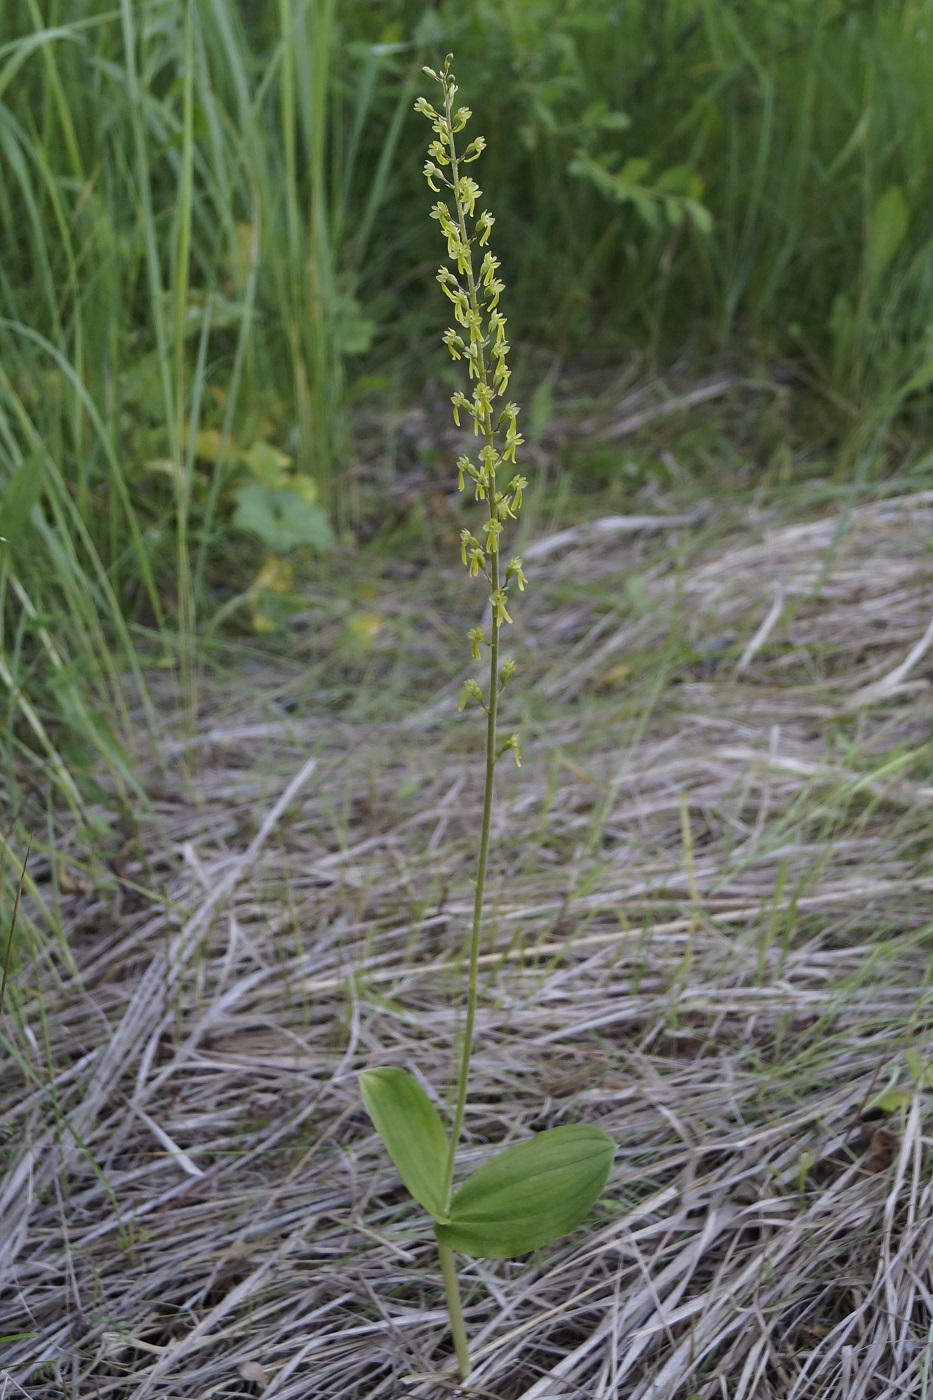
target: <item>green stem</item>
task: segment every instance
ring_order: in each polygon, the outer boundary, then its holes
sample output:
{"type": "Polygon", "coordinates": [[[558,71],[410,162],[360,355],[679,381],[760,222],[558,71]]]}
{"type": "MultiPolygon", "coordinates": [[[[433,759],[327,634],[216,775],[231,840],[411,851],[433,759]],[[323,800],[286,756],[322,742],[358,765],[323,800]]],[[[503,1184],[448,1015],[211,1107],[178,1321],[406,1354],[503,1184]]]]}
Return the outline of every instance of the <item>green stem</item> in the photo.
{"type": "Polygon", "coordinates": [[[458,1367],[458,1373],[460,1381],[466,1381],[470,1373],[470,1363],[468,1345],[453,1251],[437,1238],[437,1246],[439,1255],[458,1367]]]}
{"type": "MultiPolygon", "coordinates": [[[[490,689],[487,710],[486,766],[481,838],[475,888],[473,916],[469,955],[467,1011],[459,1070],[456,1106],[448,1150],[444,1187],[445,1206],[449,1204],[455,1157],[465,1111],[471,1055],[478,996],[478,965],[482,916],[493,804],[496,733],[498,662],[498,631],[494,620],[490,648],[490,689]]],[[[494,586],[498,587],[498,560],[496,555],[492,557],[494,586]]]]}

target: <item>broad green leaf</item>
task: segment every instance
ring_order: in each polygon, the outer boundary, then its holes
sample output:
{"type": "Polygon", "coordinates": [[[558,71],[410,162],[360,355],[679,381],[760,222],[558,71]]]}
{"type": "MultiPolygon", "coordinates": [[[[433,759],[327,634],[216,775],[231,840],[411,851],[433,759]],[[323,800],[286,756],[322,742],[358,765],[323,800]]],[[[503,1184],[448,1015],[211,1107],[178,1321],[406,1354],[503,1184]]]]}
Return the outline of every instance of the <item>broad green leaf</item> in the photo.
{"type": "Polygon", "coordinates": [[[871,1101],[867,1107],[877,1109],[886,1114],[892,1114],[904,1107],[909,1107],[913,1100],[914,1092],[909,1090],[894,1088],[887,1089],[871,1101]]]}
{"type": "Polygon", "coordinates": [[[261,438],[239,453],[240,460],[245,464],[256,481],[271,492],[285,488],[286,474],[292,464],[292,458],[280,449],[261,438]]]}
{"type": "Polygon", "coordinates": [[[366,1108],[404,1184],[410,1193],[435,1219],[443,1215],[443,1196],[448,1144],[447,1135],[437,1111],[417,1081],[402,1069],[385,1067],[363,1072],[360,1076],[360,1086],[366,1108]]]}
{"type": "Polygon", "coordinates": [[[616,177],[620,190],[630,185],[642,185],[647,178],[650,170],[650,161],[644,157],[633,157],[626,161],[616,177]]]}
{"type": "Polygon", "coordinates": [[[552,1129],[509,1148],[473,1173],[453,1196],[447,1222],[436,1223],[437,1237],[451,1248],[478,1258],[509,1258],[529,1252],[561,1237],[577,1226],[601,1194],[606,1183],[616,1148],[612,1138],[595,1126],[579,1124],[552,1129]]]}
{"type": "Polygon", "coordinates": [[[695,179],[692,169],[685,165],[674,165],[661,172],[655,180],[655,187],[661,192],[670,194],[687,196],[690,192],[695,179]]]}
{"type": "Polygon", "coordinates": [[[878,198],[871,211],[867,249],[866,267],[869,286],[875,287],[899,249],[907,233],[909,222],[909,211],[902,187],[898,185],[892,185],[878,198]]]}
{"type": "Polygon", "coordinates": [[[250,482],[239,489],[233,519],[234,526],[254,534],[274,553],[283,554],[300,544],[307,544],[324,553],[331,544],[333,539],[325,512],[318,505],[305,501],[291,489],[269,490],[257,482],[250,482]]]}

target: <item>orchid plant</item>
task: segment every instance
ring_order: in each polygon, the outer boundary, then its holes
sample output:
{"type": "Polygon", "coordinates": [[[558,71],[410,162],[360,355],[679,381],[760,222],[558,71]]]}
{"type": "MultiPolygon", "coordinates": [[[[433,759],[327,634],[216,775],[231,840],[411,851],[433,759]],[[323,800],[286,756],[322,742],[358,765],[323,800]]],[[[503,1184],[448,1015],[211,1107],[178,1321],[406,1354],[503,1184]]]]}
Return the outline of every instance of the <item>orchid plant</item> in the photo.
{"type": "Polygon", "coordinates": [[[496,765],[509,752],[520,765],[518,736],[498,736],[498,702],[515,666],[501,651],[502,629],[511,623],[510,594],[526,586],[520,557],[506,558],[506,538],[521,509],[527,481],[516,469],[516,454],[523,441],[517,427],[519,408],[507,396],[510,375],[499,263],[488,245],[495,218],[480,203],[482,192],[469,170],[485,149],[480,135],[460,149],[458,140],[472,114],[467,107],[454,107],[457,87],[449,54],[439,72],[423,69],[440,86],[440,111],[422,97],[414,105],[431,123],[433,134],[423,172],[432,191],[442,196],[430,211],[446,241],[449,265],[441,266],[436,278],[452,306],[455,323],[442,337],[454,361],[465,362],[468,392],[459,389],[451,398],[456,425],[466,420],[479,444],[473,456],[462,455],[457,462],[459,490],[471,490],[485,509],[481,527],[461,531],[461,559],[470,576],[481,579],[487,591],[489,624],[469,631],[472,658],[489,662],[485,689],[472,677],[465,682],[459,709],[475,704],[485,713],[485,783],[468,960],[466,1012],[452,1118],[449,1128],[418,1080],[402,1069],[387,1066],[366,1071],[359,1077],[364,1103],[406,1188],[432,1219],[460,1378],[469,1377],[470,1361],[455,1259],[457,1253],[481,1259],[510,1259],[551,1243],[578,1225],[604,1189],[616,1147],[610,1136],[594,1125],[574,1124],[553,1128],[506,1148],[455,1186],[456,1158],[466,1111],[478,996],[478,969],[496,765]]]}

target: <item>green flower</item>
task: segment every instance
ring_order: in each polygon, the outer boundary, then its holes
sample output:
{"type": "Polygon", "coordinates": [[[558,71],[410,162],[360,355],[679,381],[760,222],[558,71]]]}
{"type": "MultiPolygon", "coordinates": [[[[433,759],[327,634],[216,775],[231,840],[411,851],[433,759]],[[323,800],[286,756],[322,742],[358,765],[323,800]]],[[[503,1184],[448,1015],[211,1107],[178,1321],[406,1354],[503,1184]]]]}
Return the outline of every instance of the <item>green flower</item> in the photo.
{"type": "Polygon", "coordinates": [[[474,699],[485,709],[482,692],[475,680],[468,679],[464,684],[460,700],[457,708],[462,712],[470,699],[474,699]]]}
{"type": "Polygon", "coordinates": [[[515,557],[509,563],[506,574],[506,581],[508,582],[514,578],[520,591],[524,591],[526,580],[523,570],[521,558],[515,557]]]}
{"type": "Polygon", "coordinates": [[[511,624],[512,619],[507,610],[508,596],[506,588],[498,588],[493,590],[491,596],[494,618],[494,623],[497,629],[503,622],[511,624]]]}

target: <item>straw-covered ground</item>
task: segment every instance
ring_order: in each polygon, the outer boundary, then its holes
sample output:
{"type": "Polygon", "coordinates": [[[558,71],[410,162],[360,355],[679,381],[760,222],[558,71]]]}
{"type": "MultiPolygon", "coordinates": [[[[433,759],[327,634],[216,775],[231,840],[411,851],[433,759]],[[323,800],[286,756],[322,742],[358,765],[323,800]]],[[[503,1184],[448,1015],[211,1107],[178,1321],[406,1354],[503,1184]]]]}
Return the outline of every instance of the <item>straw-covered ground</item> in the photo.
{"type": "MultiPolygon", "coordinates": [[[[886,1398],[933,1394],[933,1195],[928,1085],[933,1085],[931,797],[933,494],[887,498],[800,524],[734,510],[729,521],[610,522],[537,541],[525,551],[530,590],[518,600],[510,719],[522,729],[524,767],[502,766],[465,1165],[544,1126],[586,1120],[609,1130],[619,1148],[606,1194],[573,1237],[522,1261],[462,1265],[475,1372],[464,1394],[522,1400],[886,1398]]],[[[10,1053],[0,1065],[0,1394],[40,1400],[142,1400],[146,1397],[440,1397],[457,1390],[433,1246],[360,1106],[358,1071],[384,1062],[409,1067],[443,1097],[463,1017],[462,966],[481,793],[478,716],[455,712],[465,631],[480,595],[455,572],[383,579],[359,605],[312,597],[294,658],[244,668],[237,689],[203,687],[199,733],[168,717],[162,752],[144,775],[154,806],[107,856],[111,880],[89,885],[67,858],[32,875],[57,898],[74,966],[54,947],[3,1014],[10,1053]]]]}

